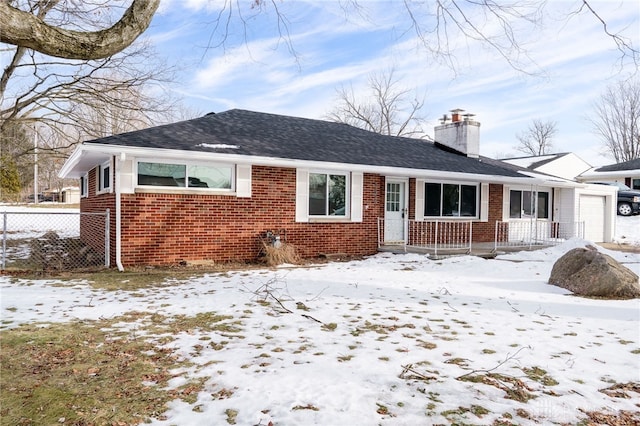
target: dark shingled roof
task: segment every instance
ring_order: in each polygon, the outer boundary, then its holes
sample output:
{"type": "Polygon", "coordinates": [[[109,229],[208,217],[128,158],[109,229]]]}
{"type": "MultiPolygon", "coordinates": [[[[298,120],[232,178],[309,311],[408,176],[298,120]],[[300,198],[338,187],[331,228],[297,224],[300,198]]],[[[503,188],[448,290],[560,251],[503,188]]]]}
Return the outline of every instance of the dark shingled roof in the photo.
{"type": "Polygon", "coordinates": [[[620,163],[603,166],[594,171],[601,172],[617,171],[634,170],[640,170],[640,158],[620,163]]]}
{"type": "Polygon", "coordinates": [[[339,123],[234,109],[216,114],[208,114],[199,118],[93,140],[91,143],[136,147],[168,149],[300,160],[394,167],[515,177],[525,177],[512,168],[484,158],[470,158],[429,141],[382,135],[339,123]],[[224,147],[208,147],[201,144],[220,145],[224,147]]]}

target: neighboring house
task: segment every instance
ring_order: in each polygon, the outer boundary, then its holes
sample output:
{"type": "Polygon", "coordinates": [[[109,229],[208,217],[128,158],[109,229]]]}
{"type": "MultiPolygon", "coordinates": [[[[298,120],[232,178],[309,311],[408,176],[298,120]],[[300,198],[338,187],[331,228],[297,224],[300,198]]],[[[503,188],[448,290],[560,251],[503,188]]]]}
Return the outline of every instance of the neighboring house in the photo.
{"type": "MultiPolygon", "coordinates": [[[[280,233],[306,257],[335,253],[366,255],[375,253],[382,244],[406,244],[435,230],[440,239],[452,223],[467,226],[474,242],[494,242],[498,226],[509,225],[509,238],[516,225],[550,224],[548,232],[559,233],[559,227],[586,221],[587,237],[595,241],[611,241],[615,211],[615,189],[604,186],[595,187],[539,174],[534,177],[524,169],[479,156],[479,123],[454,113],[451,121],[435,127],[435,142],[376,134],[344,124],[235,109],[190,120],[112,136],[81,143],[60,171],[61,177],[81,179],[81,212],[111,211],[111,262],[121,268],[126,265],[165,264],[203,260],[223,261],[256,259],[261,251],[261,239],[269,229],[280,233]],[[583,207],[588,200],[593,203],[589,209],[583,207]]],[[[81,226],[81,236],[93,231],[81,226]]]]}
{"type": "Polygon", "coordinates": [[[60,202],[67,204],[80,204],[80,188],[76,187],[65,187],[59,192],[61,193],[60,202]]]}
{"type": "Polygon", "coordinates": [[[579,181],[617,182],[623,183],[633,189],[640,190],[640,158],[630,161],[593,168],[581,174],[578,178],[579,181]]]}
{"type": "Polygon", "coordinates": [[[549,154],[537,156],[533,156],[510,158],[502,159],[504,162],[522,167],[533,171],[563,178],[569,180],[574,180],[584,172],[592,169],[592,166],[573,153],[559,153],[555,154],[549,154]]]}

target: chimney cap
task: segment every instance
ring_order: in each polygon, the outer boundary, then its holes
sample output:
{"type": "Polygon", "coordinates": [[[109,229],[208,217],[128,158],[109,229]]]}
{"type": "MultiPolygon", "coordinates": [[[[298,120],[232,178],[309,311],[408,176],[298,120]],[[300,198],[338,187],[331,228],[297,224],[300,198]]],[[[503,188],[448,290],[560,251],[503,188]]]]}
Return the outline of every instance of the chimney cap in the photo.
{"type": "Polygon", "coordinates": [[[457,108],[455,109],[450,110],[450,112],[454,114],[458,114],[466,110],[458,108],[457,108]]]}

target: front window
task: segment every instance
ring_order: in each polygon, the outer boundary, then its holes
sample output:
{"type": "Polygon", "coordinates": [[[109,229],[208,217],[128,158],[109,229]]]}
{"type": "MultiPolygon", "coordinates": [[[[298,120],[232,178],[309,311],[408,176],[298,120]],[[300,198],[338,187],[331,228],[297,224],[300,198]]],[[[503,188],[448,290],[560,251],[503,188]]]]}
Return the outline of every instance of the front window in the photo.
{"type": "Polygon", "coordinates": [[[342,174],[309,173],[309,216],[346,216],[347,184],[347,174],[342,174]]]}
{"type": "Polygon", "coordinates": [[[510,218],[530,218],[549,219],[549,192],[543,192],[516,190],[510,190],[510,218]]]}
{"type": "Polygon", "coordinates": [[[427,182],[425,185],[425,202],[424,215],[427,217],[477,217],[478,195],[478,185],[473,185],[446,183],[435,183],[427,182]]]}
{"type": "Polygon", "coordinates": [[[640,179],[632,179],[632,189],[636,190],[640,190],[640,179]]]}
{"type": "Polygon", "coordinates": [[[142,186],[177,187],[188,188],[203,188],[223,190],[228,190],[232,189],[233,176],[233,167],[228,165],[195,165],[149,162],[142,162],[138,162],[137,175],[137,185],[142,186]]]}

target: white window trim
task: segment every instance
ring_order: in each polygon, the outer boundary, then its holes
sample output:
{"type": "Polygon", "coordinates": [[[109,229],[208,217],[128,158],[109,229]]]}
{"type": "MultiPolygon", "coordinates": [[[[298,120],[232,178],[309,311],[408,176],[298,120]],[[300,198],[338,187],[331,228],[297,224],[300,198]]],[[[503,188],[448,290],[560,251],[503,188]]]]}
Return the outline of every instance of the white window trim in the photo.
{"type": "Polygon", "coordinates": [[[97,189],[96,193],[99,194],[109,193],[112,192],[113,172],[113,165],[111,159],[103,163],[98,166],[97,171],[98,175],[96,181],[97,189]],[[108,185],[110,186],[105,186],[104,177],[104,168],[109,167],[109,178],[108,185]]]}
{"type": "Polygon", "coordinates": [[[150,158],[136,158],[134,162],[133,185],[136,192],[153,193],[202,193],[214,195],[235,195],[238,197],[251,197],[251,165],[239,165],[226,163],[212,162],[185,161],[157,159],[150,158]],[[184,165],[186,175],[190,166],[223,167],[231,169],[231,188],[210,188],[192,187],[186,186],[182,187],[168,186],[142,185],[138,185],[138,166],[140,162],[165,164],[184,165]]]}
{"type": "MultiPolygon", "coordinates": [[[[339,171],[315,170],[310,170],[307,176],[308,179],[310,174],[315,174],[341,176],[345,176],[345,214],[341,216],[331,215],[313,215],[308,212],[309,219],[332,220],[341,220],[350,219],[351,215],[351,202],[350,197],[351,177],[349,172],[339,171]]],[[[308,196],[308,191],[307,194],[307,204],[309,203],[308,196]]],[[[307,178],[307,188],[309,183],[307,178]]]]}
{"type": "Polygon", "coordinates": [[[295,218],[295,222],[311,223],[309,222],[322,223],[327,223],[344,222],[351,223],[363,221],[363,196],[364,176],[362,172],[354,172],[330,170],[306,169],[296,169],[296,195],[295,218]],[[309,215],[309,177],[310,173],[341,175],[346,175],[345,190],[345,199],[346,203],[345,210],[345,216],[333,216],[327,215],[323,216],[313,215],[309,215]]]}
{"type": "Polygon", "coordinates": [[[530,221],[533,219],[540,221],[552,221],[553,211],[553,189],[550,187],[535,187],[518,185],[516,186],[507,186],[505,185],[503,193],[503,221],[511,221],[515,222],[522,221],[530,221]],[[511,218],[510,213],[511,191],[523,191],[539,193],[543,192],[548,193],[548,218],[537,218],[538,206],[538,196],[535,197],[535,203],[536,217],[529,217],[511,218]]]}
{"type": "MultiPolygon", "coordinates": [[[[415,217],[417,221],[442,220],[447,220],[458,221],[463,220],[480,221],[488,221],[488,216],[485,220],[482,212],[484,205],[482,194],[485,190],[488,198],[488,185],[477,182],[441,180],[443,181],[429,180],[416,180],[416,212],[415,217]],[[426,216],[424,212],[426,200],[425,183],[462,185],[476,187],[476,203],[475,208],[476,212],[476,216],[426,216]],[[484,189],[484,185],[486,185],[486,190],[484,189]]],[[[441,191],[440,208],[442,212],[442,193],[441,191]]],[[[486,209],[488,214],[488,199],[486,209]]]]}

